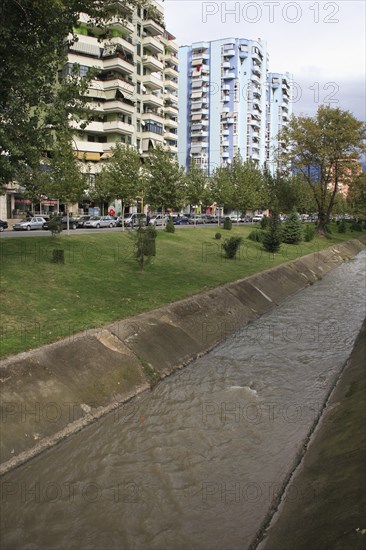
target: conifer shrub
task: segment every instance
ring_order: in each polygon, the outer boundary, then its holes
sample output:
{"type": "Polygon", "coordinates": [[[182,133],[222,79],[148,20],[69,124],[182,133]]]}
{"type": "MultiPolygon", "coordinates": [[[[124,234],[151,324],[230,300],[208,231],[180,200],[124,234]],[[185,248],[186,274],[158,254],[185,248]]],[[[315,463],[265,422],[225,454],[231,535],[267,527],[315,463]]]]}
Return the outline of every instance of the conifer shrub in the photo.
{"type": "Polygon", "coordinates": [[[362,232],[362,227],[361,223],[355,221],[351,224],[350,228],[351,232],[356,231],[362,232]]]}
{"type": "Polygon", "coordinates": [[[260,223],[260,228],[264,230],[268,228],[269,220],[268,216],[264,215],[260,223]]]}
{"type": "Polygon", "coordinates": [[[304,229],[304,238],[305,242],[310,242],[314,239],[315,235],[315,227],[311,224],[307,224],[304,229]]]}
{"type": "Polygon", "coordinates": [[[173,223],[173,221],[171,217],[169,217],[168,221],[165,228],[166,232],[170,233],[174,233],[175,231],[175,227],[173,223]]]}
{"type": "Polygon", "coordinates": [[[263,240],[263,248],[267,251],[273,253],[277,252],[280,248],[281,244],[281,230],[279,217],[277,213],[273,213],[269,221],[268,230],[265,232],[263,240]]]}
{"type": "Polygon", "coordinates": [[[288,216],[286,221],[283,225],[282,232],[282,242],[289,244],[298,244],[302,239],[302,224],[300,220],[296,211],[292,211],[288,216]]]}
{"type": "Polygon", "coordinates": [[[224,250],[225,254],[225,257],[229,259],[234,259],[236,255],[241,243],[242,243],[242,237],[236,237],[232,236],[234,237],[227,239],[226,238],[222,246],[224,250]]]}
{"type": "Polygon", "coordinates": [[[347,228],[346,223],[344,219],[343,219],[339,222],[338,227],[338,233],[345,233],[347,228]]]}

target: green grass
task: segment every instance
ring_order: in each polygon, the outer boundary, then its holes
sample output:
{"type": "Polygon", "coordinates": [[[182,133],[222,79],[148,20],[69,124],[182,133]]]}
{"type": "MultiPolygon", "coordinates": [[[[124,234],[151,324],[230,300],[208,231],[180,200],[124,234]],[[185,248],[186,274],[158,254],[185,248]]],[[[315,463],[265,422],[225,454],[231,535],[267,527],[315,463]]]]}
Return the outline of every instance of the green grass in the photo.
{"type": "Polygon", "coordinates": [[[2,239],[0,243],[1,257],[0,309],[1,317],[1,357],[38,347],[87,329],[99,327],[109,322],[131,316],[244,277],[351,238],[355,238],[361,233],[338,234],[334,224],[331,239],[316,239],[312,242],[298,245],[282,245],[280,252],[273,256],[263,251],[260,244],[246,239],[253,226],[234,226],[232,231],[221,230],[222,240],[217,242],[214,237],[218,227],[181,229],[172,234],[159,231],[157,242],[157,254],[142,274],[133,255],[133,244],[127,233],[107,233],[85,234],[80,231],[69,236],[42,237],[2,239]],[[222,241],[233,234],[245,237],[239,256],[236,260],[226,260],[220,252],[222,241]],[[53,248],[63,248],[65,252],[65,265],[53,264],[51,260],[53,248]]]}

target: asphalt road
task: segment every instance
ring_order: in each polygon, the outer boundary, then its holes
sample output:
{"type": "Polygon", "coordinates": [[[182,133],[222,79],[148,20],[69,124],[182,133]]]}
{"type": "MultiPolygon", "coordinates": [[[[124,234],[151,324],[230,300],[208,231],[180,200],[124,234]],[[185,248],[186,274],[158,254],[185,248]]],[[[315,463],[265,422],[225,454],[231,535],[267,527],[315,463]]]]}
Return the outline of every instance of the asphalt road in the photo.
{"type": "MultiPolygon", "coordinates": [[[[49,236],[51,235],[50,231],[46,230],[16,231],[8,229],[0,233],[0,239],[4,238],[8,238],[42,236],[49,236]]],[[[121,232],[123,228],[120,227],[116,228],[87,229],[80,228],[75,230],[70,229],[70,235],[90,234],[110,232],[121,232]]],[[[187,224],[185,225],[175,225],[176,229],[194,228],[194,224],[187,224]]],[[[199,224],[195,227],[219,227],[215,224],[199,224]]],[[[240,224],[233,223],[233,226],[240,226],[245,225],[242,223],[238,223],[240,224]]],[[[66,229],[62,233],[63,235],[67,234],[66,229]]],[[[162,229],[160,225],[156,229],[162,229]]],[[[220,227],[222,230],[223,226],[221,223],[220,227]]],[[[260,225],[258,224],[252,224],[255,225],[260,225]]],[[[130,229],[125,228],[129,231],[130,229]]]]}

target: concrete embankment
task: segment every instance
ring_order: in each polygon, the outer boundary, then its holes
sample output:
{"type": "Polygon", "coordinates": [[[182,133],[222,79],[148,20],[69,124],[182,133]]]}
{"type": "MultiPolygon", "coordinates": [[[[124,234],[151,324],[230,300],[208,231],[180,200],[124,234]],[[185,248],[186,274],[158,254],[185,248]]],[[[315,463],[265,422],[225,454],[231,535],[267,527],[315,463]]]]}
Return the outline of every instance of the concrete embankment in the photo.
{"type": "Polygon", "coordinates": [[[365,466],[366,450],[366,371],[365,367],[366,347],[366,319],[352,352],[338,383],[330,398],[319,425],[313,436],[303,460],[283,496],[283,500],[264,540],[258,547],[264,550],[306,550],[310,549],[325,550],[360,550],[366,548],[366,470],[365,466]]]}
{"type": "Polygon", "coordinates": [[[276,267],[239,281],[234,282],[138,316],[113,323],[100,329],[92,330],[30,352],[11,357],[0,364],[1,398],[1,473],[11,469],[112,410],[135,395],[154,386],[158,381],[205,353],[231,333],[253,320],[318,279],[365,248],[366,239],[361,237],[276,267]]]}

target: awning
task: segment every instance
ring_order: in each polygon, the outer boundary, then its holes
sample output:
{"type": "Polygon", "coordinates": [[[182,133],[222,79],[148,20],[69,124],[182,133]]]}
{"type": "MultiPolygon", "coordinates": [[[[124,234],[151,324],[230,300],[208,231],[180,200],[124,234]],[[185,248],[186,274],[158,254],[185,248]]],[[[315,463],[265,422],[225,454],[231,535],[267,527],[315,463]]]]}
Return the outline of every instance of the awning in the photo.
{"type": "Polygon", "coordinates": [[[200,58],[192,59],[192,65],[202,65],[203,61],[203,59],[201,56],[200,58]]]}
{"type": "Polygon", "coordinates": [[[197,91],[199,92],[192,92],[191,94],[191,98],[193,99],[197,99],[202,97],[202,91],[197,91]]]}
{"type": "Polygon", "coordinates": [[[192,102],[191,109],[194,110],[201,109],[202,107],[202,101],[199,102],[193,103],[192,102]]]}
{"type": "Polygon", "coordinates": [[[99,161],[101,157],[101,154],[97,152],[85,152],[77,151],[75,156],[80,160],[99,161]]]}
{"type": "Polygon", "coordinates": [[[202,147],[200,146],[191,146],[190,151],[191,154],[198,154],[202,153],[202,147]]]}
{"type": "Polygon", "coordinates": [[[191,117],[192,121],[201,120],[202,116],[201,114],[195,114],[191,115],[191,117]]]}
{"type": "Polygon", "coordinates": [[[106,160],[112,157],[113,155],[113,153],[111,152],[107,152],[103,153],[100,157],[100,160],[106,160]]]}
{"type": "Polygon", "coordinates": [[[156,144],[154,140],[150,139],[142,139],[142,150],[145,152],[152,148],[154,149],[156,148],[156,144]]]}
{"type": "Polygon", "coordinates": [[[101,48],[99,46],[91,44],[87,44],[79,41],[77,42],[76,42],[70,46],[70,51],[74,51],[79,53],[96,57],[100,57],[100,52],[101,48]]]}
{"type": "Polygon", "coordinates": [[[200,79],[196,79],[198,80],[192,80],[192,88],[198,88],[202,87],[202,80],[200,79]]]}

